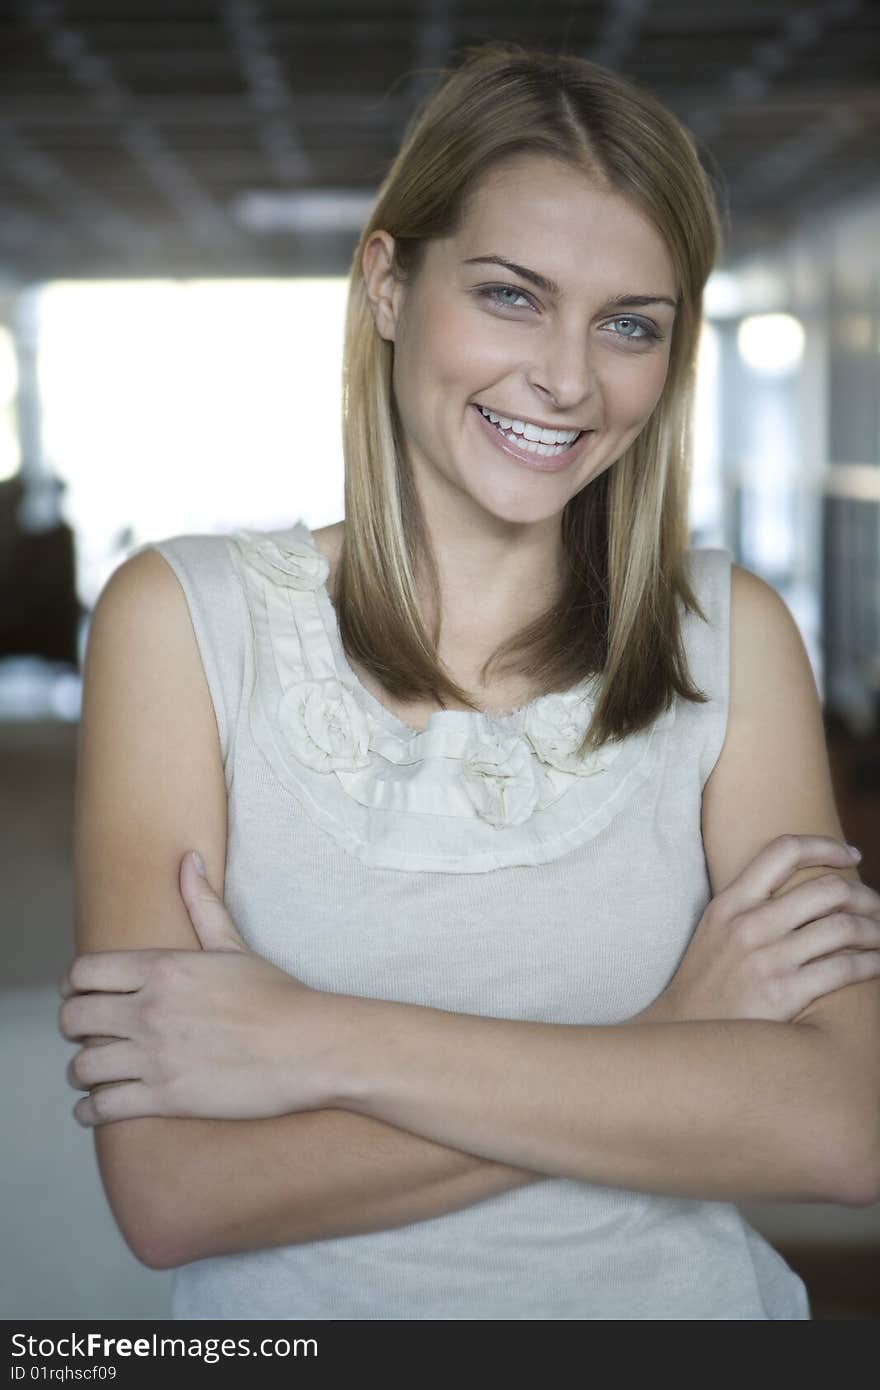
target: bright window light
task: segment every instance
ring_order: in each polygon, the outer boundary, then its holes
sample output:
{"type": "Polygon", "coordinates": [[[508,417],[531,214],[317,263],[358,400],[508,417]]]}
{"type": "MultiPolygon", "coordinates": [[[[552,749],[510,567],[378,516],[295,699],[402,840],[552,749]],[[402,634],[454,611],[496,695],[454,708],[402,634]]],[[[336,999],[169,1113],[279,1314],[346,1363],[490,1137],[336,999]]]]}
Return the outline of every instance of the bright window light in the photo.
{"type": "Polygon", "coordinates": [[[745,317],[740,323],[737,335],[737,347],[743,361],[753,370],[761,374],[773,376],[783,375],[793,370],[801,360],[804,344],[804,330],[800,320],[786,313],[771,313],[745,317]]]}
{"type": "Polygon", "coordinates": [[[301,515],[310,526],[322,526],[343,516],[343,467],[341,441],[341,366],[347,279],[337,277],[293,280],[86,282],[51,282],[41,295],[39,369],[47,463],[66,484],[61,509],[77,536],[78,588],[88,606],[120,559],[136,545],[177,534],[229,531],[243,525],[265,530],[290,524],[301,515]]]}
{"type": "Polygon", "coordinates": [[[20,451],[15,416],[15,404],[18,387],[17,363],[12,335],[6,327],[0,325],[0,482],[10,480],[20,467],[20,451]]]}

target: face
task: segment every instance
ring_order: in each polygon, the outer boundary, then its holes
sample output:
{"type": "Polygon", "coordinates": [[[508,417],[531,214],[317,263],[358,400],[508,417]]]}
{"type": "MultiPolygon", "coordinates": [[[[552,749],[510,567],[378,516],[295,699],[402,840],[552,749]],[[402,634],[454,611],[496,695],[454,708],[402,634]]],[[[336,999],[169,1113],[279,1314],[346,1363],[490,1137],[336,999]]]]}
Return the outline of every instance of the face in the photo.
{"type": "Polygon", "coordinates": [[[665,243],[644,215],[624,196],[599,189],[584,176],[548,158],[530,156],[505,163],[489,173],[473,195],[466,220],[456,236],[430,242],[421,271],[405,285],[393,280],[389,272],[392,238],[379,230],[364,250],[364,273],[380,334],[394,342],[393,388],[420,497],[448,514],[477,511],[502,523],[557,522],[566,503],[620,457],[648,421],[661,395],[667,371],[675,310],[676,278],[665,243]],[[562,441],[540,434],[547,429],[570,432],[562,441]],[[612,303],[621,297],[640,297],[639,305],[612,303]],[[499,417],[500,430],[484,416],[481,407],[499,417]],[[484,260],[501,257],[519,269],[484,260]]]}

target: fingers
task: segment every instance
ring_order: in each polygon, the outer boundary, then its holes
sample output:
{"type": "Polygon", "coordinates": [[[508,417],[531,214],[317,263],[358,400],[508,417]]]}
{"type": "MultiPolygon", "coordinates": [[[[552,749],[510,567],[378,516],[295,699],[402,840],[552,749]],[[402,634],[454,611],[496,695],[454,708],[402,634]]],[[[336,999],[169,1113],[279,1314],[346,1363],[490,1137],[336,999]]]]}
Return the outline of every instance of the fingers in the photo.
{"type": "Polygon", "coordinates": [[[142,1079],[140,1052],[128,1041],[115,1040],[111,1043],[100,1046],[84,1046],[72,1056],[66,1068],[66,1079],[71,1088],[87,1091],[95,1086],[113,1082],[142,1079]]]}
{"type": "Polygon", "coordinates": [[[157,1099],[150,1089],[141,1082],[121,1082],[96,1089],[78,1101],[73,1109],[73,1115],[81,1126],[90,1127],[122,1119],[164,1114],[157,1099]]]}
{"type": "Polygon", "coordinates": [[[846,950],[877,953],[880,963],[880,922],[875,917],[843,912],[832,913],[806,925],[799,930],[788,933],[782,941],[767,949],[783,959],[788,966],[800,966],[832,952],[846,950]]]}
{"type": "Polygon", "coordinates": [[[222,899],[214,891],[207,878],[200,875],[194,865],[192,853],[187,853],[181,860],[179,879],[180,891],[202,949],[245,951],[250,949],[232,919],[222,899]]]}
{"type": "Polygon", "coordinates": [[[57,988],[62,998],[67,998],[76,993],[99,990],[106,991],[131,991],[141,988],[147,977],[152,960],[158,952],[153,948],[144,950],[111,951],[86,954],[76,957],[57,988]]]}
{"type": "Polygon", "coordinates": [[[798,994],[794,997],[796,1007],[793,1013],[800,1013],[810,1004],[829,993],[854,983],[880,976],[880,952],[871,950],[855,950],[836,955],[826,956],[802,966],[795,976],[798,994]]]}
{"type": "Polygon", "coordinates": [[[217,896],[207,876],[199,873],[193,858],[193,852],[189,852],[182,857],[179,868],[179,884],[184,901],[197,900],[201,897],[206,901],[217,896]]]}
{"type": "Polygon", "coordinates": [[[808,923],[842,911],[880,921],[880,895],[868,885],[845,878],[839,873],[832,872],[804,882],[761,905],[759,911],[763,929],[767,931],[768,939],[785,934],[808,923]]]}
{"type": "Polygon", "coordinates": [[[734,914],[739,914],[765,901],[788,881],[795,871],[808,866],[823,865],[840,869],[853,867],[858,861],[841,842],[827,836],[817,836],[788,834],[777,837],[761,850],[722,893],[717,895],[734,914]]]}
{"type": "Polygon", "coordinates": [[[107,1035],[116,1038],[131,1038],[133,1012],[129,996],[112,994],[77,994],[65,999],[58,1012],[58,1028],[62,1036],[72,1041],[80,1040],[90,1035],[107,1035]]]}

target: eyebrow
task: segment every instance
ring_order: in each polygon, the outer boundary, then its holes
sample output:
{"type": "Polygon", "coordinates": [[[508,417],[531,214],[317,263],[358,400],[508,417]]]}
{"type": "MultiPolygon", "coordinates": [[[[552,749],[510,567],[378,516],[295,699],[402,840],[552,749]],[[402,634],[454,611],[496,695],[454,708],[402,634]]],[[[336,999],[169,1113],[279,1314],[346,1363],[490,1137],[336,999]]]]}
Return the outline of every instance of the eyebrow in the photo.
{"type": "MultiPolygon", "coordinates": [[[[555,281],[523,266],[517,264],[497,254],[493,254],[464,259],[461,264],[495,264],[500,265],[549,294],[558,297],[562,294],[560,288],[555,281]]],[[[628,307],[638,307],[660,302],[677,309],[677,301],[665,295],[653,294],[614,295],[605,302],[609,305],[616,305],[628,307]]]]}

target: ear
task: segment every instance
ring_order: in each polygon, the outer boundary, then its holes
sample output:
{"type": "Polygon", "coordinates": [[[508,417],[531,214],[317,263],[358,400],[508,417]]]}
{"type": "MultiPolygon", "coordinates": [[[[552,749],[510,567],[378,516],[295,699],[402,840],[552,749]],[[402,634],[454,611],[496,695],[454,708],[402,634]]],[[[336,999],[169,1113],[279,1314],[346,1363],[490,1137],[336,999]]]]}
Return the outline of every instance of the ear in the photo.
{"type": "Polygon", "coordinates": [[[379,335],[388,341],[395,341],[403,295],[403,284],[393,273],[395,241],[393,237],[384,230],[378,229],[369,238],[363,251],[362,268],[366,291],[379,335]]]}

